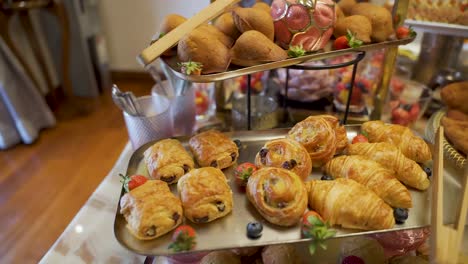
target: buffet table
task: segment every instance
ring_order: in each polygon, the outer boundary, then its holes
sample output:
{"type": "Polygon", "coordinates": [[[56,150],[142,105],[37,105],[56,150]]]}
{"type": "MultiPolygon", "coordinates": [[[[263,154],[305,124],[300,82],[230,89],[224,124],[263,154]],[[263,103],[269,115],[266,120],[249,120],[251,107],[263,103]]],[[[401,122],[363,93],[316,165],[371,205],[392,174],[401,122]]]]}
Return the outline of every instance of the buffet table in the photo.
{"type": "MultiPolygon", "coordinates": [[[[121,190],[121,184],[118,174],[125,172],[130,158],[133,151],[129,142],[127,143],[115,165],[86,203],[71,222],[59,238],[44,256],[40,263],[143,263],[145,258],[129,251],[119,244],[114,235],[114,222],[117,203],[121,190]]],[[[465,228],[464,242],[462,249],[464,255],[468,255],[468,232],[465,228]]],[[[165,258],[156,258],[155,263],[166,263],[165,258]]],[[[328,253],[333,252],[335,245],[329,245],[328,253]]],[[[331,240],[329,244],[337,244],[336,241],[331,240]]],[[[325,263],[321,258],[321,263],[325,263]]]]}

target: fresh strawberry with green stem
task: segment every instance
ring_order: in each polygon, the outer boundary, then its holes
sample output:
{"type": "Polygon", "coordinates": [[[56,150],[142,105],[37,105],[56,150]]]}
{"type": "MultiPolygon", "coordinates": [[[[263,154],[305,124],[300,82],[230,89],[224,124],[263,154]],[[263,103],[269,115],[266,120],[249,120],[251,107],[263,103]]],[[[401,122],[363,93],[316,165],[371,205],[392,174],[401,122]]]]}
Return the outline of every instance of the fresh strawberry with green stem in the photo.
{"type": "Polygon", "coordinates": [[[334,47],[336,50],[350,48],[356,48],[360,47],[363,43],[363,42],[355,37],[355,34],[348,30],[346,35],[338,37],[334,42],[334,47]]]}
{"type": "Polygon", "coordinates": [[[251,175],[257,170],[257,168],[254,163],[246,162],[237,166],[234,172],[234,176],[237,184],[242,187],[247,185],[248,180],[251,175]]]}
{"type": "Polygon", "coordinates": [[[304,56],[306,52],[303,48],[302,44],[297,46],[290,46],[289,50],[288,51],[288,56],[293,58],[298,57],[304,56]]]}
{"type": "Polygon", "coordinates": [[[353,144],[363,142],[368,142],[368,138],[366,134],[364,132],[360,134],[359,134],[353,138],[352,143],[353,144]]]}
{"type": "Polygon", "coordinates": [[[312,242],[309,246],[309,252],[312,256],[315,252],[318,245],[325,250],[327,247],[325,243],[326,240],[336,235],[336,231],[330,228],[329,223],[326,223],[318,213],[314,211],[309,211],[303,215],[302,222],[302,235],[307,238],[312,238],[312,242]]]}
{"type": "Polygon", "coordinates": [[[136,174],[137,175],[128,176],[121,174],[119,174],[122,179],[121,178],[121,183],[122,183],[126,192],[128,192],[134,189],[143,184],[148,180],[145,176],[136,174]]]}
{"type": "Polygon", "coordinates": [[[187,61],[189,62],[182,62],[178,64],[181,68],[181,72],[187,75],[200,75],[203,67],[202,63],[191,61],[187,61]]]}
{"type": "Polygon", "coordinates": [[[396,35],[398,39],[401,39],[410,37],[414,37],[416,36],[416,32],[410,27],[401,26],[396,29],[396,35]]]}
{"type": "Polygon", "coordinates": [[[174,232],[172,236],[172,242],[169,246],[168,248],[175,252],[188,251],[192,249],[196,246],[196,233],[194,229],[190,226],[188,225],[182,225],[178,227],[177,227],[174,232]]]}

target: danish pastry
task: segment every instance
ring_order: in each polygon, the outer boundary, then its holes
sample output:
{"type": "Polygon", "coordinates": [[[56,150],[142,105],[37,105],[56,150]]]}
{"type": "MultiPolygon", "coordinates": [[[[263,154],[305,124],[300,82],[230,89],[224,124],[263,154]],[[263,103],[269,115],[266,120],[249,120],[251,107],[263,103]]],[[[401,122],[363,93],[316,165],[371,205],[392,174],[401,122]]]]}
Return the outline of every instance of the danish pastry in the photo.
{"type": "Polygon", "coordinates": [[[345,228],[368,230],[388,229],[393,227],[395,222],[392,208],[388,205],[372,191],[351,179],[340,178],[338,179],[329,181],[321,180],[313,180],[309,182],[309,206],[316,211],[327,221],[332,225],[339,225],[345,228]]]}
{"type": "Polygon", "coordinates": [[[338,118],[334,116],[328,115],[321,115],[321,117],[327,120],[332,126],[334,128],[336,140],[336,150],[335,154],[338,154],[343,152],[346,148],[348,144],[348,142],[346,130],[344,126],[340,124],[338,118]]]}
{"type": "Polygon", "coordinates": [[[291,226],[297,223],[305,211],[307,204],[307,193],[306,188],[302,180],[294,172],[280,168],[266,167],[268,168],[262,168],[254,172],[249,178],[246,189],[246,193],[249,200],[263,217],[270,222],[282,226],[291,226]]]}
{"type": "Polygon", "coordinates": [[[334,178],[348,178],[357,181],[376,193],[381,198],[392,207],[401,208],[412,208],[412,202],[411,195],[408,190],[399,180],[395,178],[394,172],[385,168],[376,162],[359,155],[347,156],[343,155],[334,158],[325,165],[324,168],[325,172],[332,176],[334,178]]]}
{"type": "Polygon", "coordinates": [[[276,139],[267,142],[257,154],[255,159],[255,163],[258,168],[269,167],[274,167],[288,169],[295,173],[303,180],[307,178],[311,172],[312,168],[312,162],[306,149],[301,144],[294,140],[286,138],[276,139]]]}
{"type": "Polygon", "coordinates": [[[150,240],[161,236],[167,233],[181,224],[182,220],[183,211],[181,202],[170,190],[166,182],[158,180],[149,180],[142,185],[123,195],[120,201],[120,210],[127,222],[127,227],[132,235],[141,240],[150,240]]]}
{"type": "Polygon", "coordinates": [[[232,192],[223,173],[220,169],[209,167],[203,167],[205,168],[194,169],[182,177],[179,181],[177,185],[178,192],[180,196],[184,210],[184,216],[194,223],[206,223],[222,217],[232,212],[233,202],[232,192]]]}
{"type": "Polygon", "coordinates": [[[236,162],[239,155],[237,145],[228,137],[219,131],[213,130],[209,130],[193,136],[189,141],[190,148],[198,164],[202,167],[213,167],[221,169],[227,168],[236,162]]]}
{"type": "Polygon", "coordinates": [[[194,168],[194,162],[192,158],[179,141],[175,139],[166,139],[159,141],[149,148],[144,153],[144,159],[151,179],[158,179],[166,182],[169,184],[176,183],[181,176],[194,168]]]}

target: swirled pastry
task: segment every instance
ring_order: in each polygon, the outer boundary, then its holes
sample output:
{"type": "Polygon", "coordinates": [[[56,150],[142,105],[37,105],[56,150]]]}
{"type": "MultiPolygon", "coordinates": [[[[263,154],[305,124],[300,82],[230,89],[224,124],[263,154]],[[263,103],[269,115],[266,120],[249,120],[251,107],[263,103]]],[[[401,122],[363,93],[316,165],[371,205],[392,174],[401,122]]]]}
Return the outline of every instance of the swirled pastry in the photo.
{"type": "Polygon", "coordinates": [[[334,116],[328,115],[321,115],[321,117],[325,119],[331,124],[334,129],[335,133],[336,141],[337,147],[336,145],[336,150],[335,154],[337,154],[341,153],[345,150],[348,145],[348,141],[347,134],[345,127],[342,125],[340,125],[338,118],[334,116]]]}
{"type": "Polygon", "coordinates": [[[151,179],[158,179],[166,182],[169,184],[176,183],[181,176],[194,168],[194,162],[192,158],[179,141],[175,139],[166,139],[159,141],[149,148],[144,153],[144,159],[151,179]]]}
{"type": "Polygon", "coordinates": [[[201,167],[207,167],[209,166],[221,169],[227,168],[228,167],[235,163],[239,155],[237,145],[228,137],[224,134],[218,131],[214,130],[209,130],[196,135],[192,137],[189,141],[190,148],[196,159],[198,163],[201,167]]]}
{"type": "Polygon", "coordinates": [[[328,161],[334,156],[337,146],[336,135],[332,124],[320,115],[315,116],[310,116],[304,120],[296,124],[288,133],[287,137],[297,141],[303,145],[309,153],[313,166],[321,166],[328,161]]]}
{"type": "Polygon", "coordinates": [[[267,142],[265,144],[256,156],[255,163],[258,168],[271,167],[283,168],[291,171],[295,173],[303,180],[307,179],[312,169],[312,163],[309,155],[306,149],[301,144],[294,140],[286,138],[279,139],[275,139],[267,142]]]}
{"type": "Polygon", "coordinates": [[[411,195],[407,188],[397,179],[396,180],[394,171],[385,168],[378,163],[363,156],[357,155],[349,156],[343,155],[334,158],[325,165],[324,168],[325,172],[332,176],[334,178],[348,178],[357,181],[376,193],[381,198],[392,207],[401,208],[412,208],[412,202],[411,195]]]}
{"type": "Polygon", "coordinates": [[[377,162],[383,166],[396,172],[396,178],[407,185],[420,190],[424,190],[429,187],[430,183],[426,173],[422,169],[416,162],[404,156],[400,150],[395,146],[389,143],[382,142],[380,143],[359,143],[351,144],[348,148],[348,153],[351,155],[363,155],[377,162]]]}
{"type": "Polygon", "coordinates": [[[406,157],[420,163],[428,162],[432,159],[431,151],[428,145],[423,139],[415,135],[409,128],[399,125],[391,124],[387,124],[379,120],[380,121],[369,121],[362,124],[362,130],[366,133],[370,143],[383,142],[387,142],[397,146],[406,157]]]}
{"type": "Polygon", "coordinates": [[[206,223],[222,217],[226,215],[232,211],[233,203],[232,192],[223,173],[220,169],[209,167],[203,167],[205,168],[194,169],[182,177],[179,181],[177,185],[178,192],[180,196],[184,210],[184,216],[194,223],[206,223]]]}
{"type": "Polygon", "coordinates": [[[313,180],[307,183],[309,186],[309,206],[316,211],[327,221],[332,225],[339,225],[345,228],[368,230],[388,229],[393,227],[395,223],[392,208],[388,205],[372,191],[351,179],[341,178],[329,181],[321,180],[313,180]]]}
{"type": "Polygon", "coordinates": [[[141,240],[150,240],[161,236],[167,233],[181,224],[183,211],[181,202],[170,190],[166,182],[158,180],[149,180],[142,185],[123,195],[120,201],[120,210],[127,222],[127,227],[132,235],[141,240]]]}
{"type": "Polygon", "coordinates": [[[266,167],[268,168],[262,168],[254,172],[247,182],[246,193],[249,200],[255,207],[260,214],[269,222],[282,226],[291,226],[297,223],[305,211],[307,204],[307,193],[306,188],[302,180],[294,172],[280,168],[266,167]]]}

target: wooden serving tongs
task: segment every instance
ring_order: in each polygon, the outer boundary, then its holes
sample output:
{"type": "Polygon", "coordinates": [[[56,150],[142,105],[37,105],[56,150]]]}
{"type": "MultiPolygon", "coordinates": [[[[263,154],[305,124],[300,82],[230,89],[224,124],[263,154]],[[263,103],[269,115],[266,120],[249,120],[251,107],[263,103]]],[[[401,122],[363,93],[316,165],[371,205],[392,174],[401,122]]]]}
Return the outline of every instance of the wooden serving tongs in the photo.
{"type": "Polygon", "coordinates": [[[208,6],[186,21],[156,41],[146,48],[138,55],[137,60],[145,67],[152,63],[155,60],[164,52],[172,47],[186,34],[190,32],[201,24],[205,23],[218,16],[229,9],[234,4],[241,0],[218,0],[213,2],[208,6]]]}
{"type": "MultiPolygon", "coordinates": [[[[433,173],[433,185],[431,224],[431,263],[444,264],[457,264],[460,253],[466,220],[468,204],[468,182],[467,175],[464,174],[462,188],[462,199],[455,222],[453,226],[445,226],[443,222],[443,183],[444,179],[443,170],[443,142],[444,128],[440,125],[435,137],[435,147],[433,173]]],[[[464,173],[466,174],[467,168],[465,168],[464,173]]]]}

